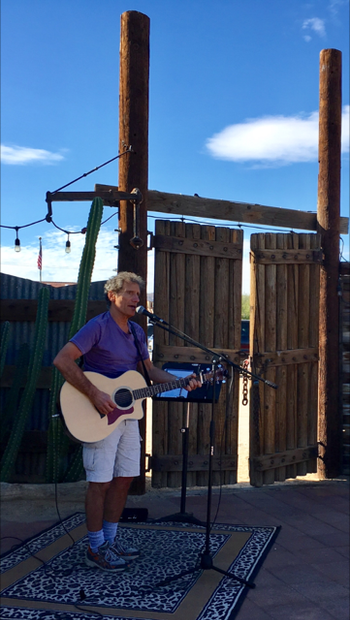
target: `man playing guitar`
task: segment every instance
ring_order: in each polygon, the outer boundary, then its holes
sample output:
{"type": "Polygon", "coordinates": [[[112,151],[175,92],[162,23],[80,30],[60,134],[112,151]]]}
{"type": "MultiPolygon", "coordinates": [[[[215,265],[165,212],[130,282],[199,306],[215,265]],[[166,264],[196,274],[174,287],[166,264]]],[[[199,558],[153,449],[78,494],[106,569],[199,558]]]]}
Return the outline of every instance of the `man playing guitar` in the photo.
{"type": "MultiPolygon", "coordinates": [[[[88,485],[85,504],[89,544],[85,559],[87,565],[107,571],[123,571],[127,566],[127,562],[138,557],[141,551],[133,547],[125,547],[118,541],[117,532],[118,523],[126,502],[128,491],[133,478],[140,474],[140,438],[137,419],[125,419],[106,438],[96,442],[83,444],[83,459],[88,485]]],[[[131,272],[122,272],[106,281],[105,290],[111,305],[108,311],[90,320],[59,352],[53,362],[67,382],[88,398],[100,414],[105,416],[115,410],[116,405],[109,394],[101,390],[92,383],[76,363],[77,359],[84,355],[84,370],[100,373],[106,377],[115,378],[130,370],[137,370],[142,373],[142,364],[129,321],[135,314],[144,283],[141,277],[131,272]]],[[[154,366],[149,358],[146,339],[143,329],[133,321],[133,327],[136,334],[142,359],[152,383],[167,383],[171,377],[168,373],[154,366]]],[[[201,384],[193,375],[186,389],[190,390],[198,388],[201,384]]]]}

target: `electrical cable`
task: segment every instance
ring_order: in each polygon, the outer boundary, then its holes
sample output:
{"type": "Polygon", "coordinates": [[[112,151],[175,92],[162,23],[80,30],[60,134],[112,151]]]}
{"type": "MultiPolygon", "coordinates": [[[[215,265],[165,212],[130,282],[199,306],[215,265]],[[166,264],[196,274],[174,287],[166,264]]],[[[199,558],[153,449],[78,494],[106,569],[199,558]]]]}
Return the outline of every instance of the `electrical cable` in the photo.
{"type": "Polygon", "coordinates": [[[128,153],[134,152],[131,145],[125,150],[125,151],[107,161],[100,165],[94,168],[88,172],[83,174],[72,181],[64,185],[57,189],[53,192],[51,192],[51,195],[55,194],[85,177],[86,177],[119,158],[128,153]]]}
{"type": "Polygon", "coordinates": [[[15,230],[19,230],[22,228],[30,227],[31,226],[35,225],[44,221],[46,221],[46,218],[44,218],[37,221],[27,224],[19,226],[9,226],[1,224],[0,225],[1,228],[11,229],[15,230]]]}
{"type": "MultiPolygon", "coordinates": [[[[125,150],[125,151],[107,161],[102,164],[83,174],[72,181],[62,186],[50,194],[53,195],[64,189],[69,186],[93,173],[112,162],[126,154],[134,152],[131,145],[125,150]]],[[[29,227],[44,221],[48,221],[46,217],[37,221],[27,224],[19,226],[11,226],[0,224],[0,228],[12,229],[17,231],[23,228],[29,227]]],[[[61,228],[53,222],[51,217],[49,223],[53,223],[55,227],[61,230],[67,234],[75,234],[80,231],[67,231],[61,228]]],[[[113,217],[116,214],[114,214],[106,219],[101,225],[103,224],[113,217]]]]}
{"type": "MultiPolygon", "coordinates": [[[[2,541],[8,539],[18,540],[20,544],[13,545],[5,555],[15,550],[23,544],[27,549],[30,556],[31,557],[41,562],[43,568],[47,577],[52,579],[59,577],[67,577],[71,575],[79,564],[71,568],[62,571],[51,569],[48,565],[49,560],[45,561],[30,550],[29,542],[14,536],[5,536],[0,539],[2,541]]],[[[83,611],[90,616],[104,617],[104,615],[97,610],[93,612],[72,602],[71,605],[79,611],[83,611]]],[[[87,598],[83,589],[81,588],[79,593],[81,601],[86,600],[87,598]]],[[[71,538],[74,545],[75,542],[66,528],[60,517],[60,523],[71,538]]],[[[64,615],[60,612],[58,612],[57,620],[64,620],[64,615]]],[[[56,617],[55,613],[53,617],[56,617]]],[[[86,565],[80,564],[84,566],[86,565]]]]}
{"type": "MultiPolygon", "coordinates": [[[[282,232],[286,233],[286,229],[290,234],[295,232],[292,228],[291,230],[284,228],[278,228],[274,226],[272,229],[269,225],[263,226],[258,226],[251,224],[240,223],[238,222],[235,224],[231,224],[226,220],[218,220],[211,224],[207,224],[210,225],[216,226],[221,223],[225,223],[225,227],[229,228],[238,227],[239,229],[244,228],[250,228],[256,230],[263,230],[269,232],[282,232]]],[[[157,215],[153,216],[148,214],[147,217],[151,219],[158,219],[164,221],[181,221],[185,223],[187,222],[200,224],[202,218],[194,219],[183,216],[165,217],[161,217],[157,215]]],[[[205,221],[208,222],[208,220],[205,221]]]]}

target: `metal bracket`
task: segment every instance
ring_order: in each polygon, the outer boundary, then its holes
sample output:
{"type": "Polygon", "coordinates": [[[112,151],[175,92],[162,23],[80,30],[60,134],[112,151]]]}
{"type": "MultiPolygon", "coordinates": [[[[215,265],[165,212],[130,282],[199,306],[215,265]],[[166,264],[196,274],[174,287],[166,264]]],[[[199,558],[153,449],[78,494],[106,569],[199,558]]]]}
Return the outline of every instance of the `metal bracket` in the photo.
{"type": "Polygon", "coordinates": [[[134,236],[130,239],[130,243],[132,247],[136,250],[143,246],[144,243],[139,234],[140,229],[139,214],[139,207],[143,199],[142,193],[138,188],[134,188],[131,193],[135,197],[132,199],[130,199],[133,204],[133,230],[134,236]]]}

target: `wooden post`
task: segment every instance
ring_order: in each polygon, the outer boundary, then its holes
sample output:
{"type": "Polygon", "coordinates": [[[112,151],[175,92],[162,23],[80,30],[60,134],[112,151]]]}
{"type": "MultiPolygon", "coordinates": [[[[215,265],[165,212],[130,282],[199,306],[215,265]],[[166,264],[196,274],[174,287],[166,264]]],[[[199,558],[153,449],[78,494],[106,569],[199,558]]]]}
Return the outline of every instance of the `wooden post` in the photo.
{"type": "MultiPolygon", "coordinates": [[[[139,212],[139,234],[144,244],[139,249],[135,249],[130,242],[134,235],[133,223],[134,223],[132,202],[120,201],[119,220],[120,235],[119,240],[118,271],[132,271],[142,276],[145,281],[147,277],[147,204],[148,182],[148,131],[149,109],[149,32],[150,19],[145,15],[136,11],[126,11],[121,16],[120,67],[119,115],[119,153],[123,152],[128,146],[132,146],[133,151],[119,159],[119,176],[118,187],[120,191],[131,192],[135,187],[141,191],[143,198],[139,212]]],[[[146,306],[145,298],[140,301],[146,306]]]]}
{"type": "MultiPolygon", "coordinates": [[[[129,193],[136,188],[141,191],[143,199],[138,211],[139,227],[138,234],[144,244],[136,249],[130,242],[134,236],[134,205],[128,201],[121,201],[119,211],[119,240],[118,271],[127,271],[134,272],[141,276],[147,285],[147,206],[148,184],[148,131],[149,109],[149,42],[150,20],[146,15],[136,11],[126,11],[121,16],[120,65],[119,105],[119,154],[131,146],[133,152],[119,158],[119,172],[118,189],[129,193]]],[[[136,494],[145,493],[145,450],[146,422],[145,417],[140,422],[140,432],[144,440],[141,444],[141,475],[134,480],[130,492],[136,494]]],[[[146,289],[141,294],[141,304],[146,307],[146,289]]],[[[138,321],[146,330],[147,319],[143,316],[138,321]]]]}
{"type": "Polygon", "coordinates": [[[318,439],[320,444],[318,466],[318,472],[321,479],[339,476],[341,465],[341,420],[339,404],[339,373],[338,362],[339,358],[338,309],[338,290],[340,215],[340,166],[341,144],[341,52],[334,49],[325,49],[320,52],[320,93],[319,116],[319,166],[317,219],[319,231],[321,235],[321,244],[324,254],[324,261],[320,271],[319,371],[318,439]]]}

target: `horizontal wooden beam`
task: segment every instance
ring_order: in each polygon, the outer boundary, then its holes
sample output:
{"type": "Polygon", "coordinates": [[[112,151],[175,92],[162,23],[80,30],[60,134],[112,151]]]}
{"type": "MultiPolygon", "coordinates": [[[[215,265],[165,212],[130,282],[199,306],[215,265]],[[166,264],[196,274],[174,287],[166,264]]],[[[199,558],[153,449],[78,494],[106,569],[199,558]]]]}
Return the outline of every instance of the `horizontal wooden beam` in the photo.
{"type": "MultiPolygon", "coordinates": [[[[48,389],[51,387],[52,367],[41,367],[39,375],[36,386],[37,389],[48,389]]],[[[0,387],[3,388],[7,387],[11,387],[17,368],[15,365],[5,365],[2,375],[0,379],[0,387]]],[[[25,387],[27,379],[27,369],[22,375],[21,379],[20,388],[25,387]]]]}
{"type": "MultiPolygon", "coordinates": [[[[213,357],[207,353],[196,347],[176,346],[161,345],[155,344],[153,355],[153,362],[170,362],[205,363],[211,363],[213,357]]],[[[219,349],[213,349],[214,353],[219,356],[222,353],[227,356],[229,360],[237,364],[249,356],[248,351],[243,350],[219,349]]]]}
{"type": "Polygon", "coordinates": [[[151,240],[151,247],[164,251],[175,253],[180,253],[199,256],[237,259],[242,260],[242,249],[241,244],[226,243],[215,241],[195,240],[188,238],[175,237],[163,235],[152,235],[151,240]]]}
{"type": "Polygon", "coordinates": [[[252,462],[253,468],[258,471],[265,471],[297,463],[306,462],[311,459],[317,458],[318,454],[318,445],[314,445],[304,448],[300,448],[292,450],[288,450],[280,453],[277,453],[260,457],[253,457],[252,462]]]}
{"type": "Polygon", "coordinates": [[[250,260],[255,263],[272,265],[270,264],[311,264],[315,263],[322,264],[323,256],[322,250],[301,249],[299,250],[250,250],[250,260]]]}
{"type": "Polygon", "coordinates": [[[319,358],[318,348],[308,348],[306,349],[299,349],[279,351],[259,353],[254,355],[254,364],[260,367],[265,365],[267,368],[285,365],[298,364],[310,362],[317,362],[319,358]]]}
{"type": "MultiPolygon", "coordinates": [[[[149,467],[155,472],[169,472],[182,471],[183,465],[183,460],[181,455],[166,455],[158,457],[154,456],[150,456],[149,467]]],[[[212,457],[212,467],[214,471],[237,471],[237,460],[235,456],[231,455],[223,455],[220,457],[212,457]]],[[[188,471],[208,471],[209,467],[209,461],[208,457],[200,455],[188,455],[188,471]]]]}
{"type": "MultiPolygon", "coordinates": [[[[19,452],[23,454],[34,453],[39,453],[37,452],[45,453],[47,452],[48,442],[48,435],[47,431],[31,430],[26,430],[24,431],[19,451],[19,452]]],[[[71,442],[68,448],[69,452],[74,451],[76,447],[76,443],[71,442]]],[[[4,453],[3,452],[6,447],[6,444],[2,440],[0,447],[0,453],[4,453]]]]}
{"type": "MultiPolygon", "coordinates": [[[[213,199],[154,191],[148,189],[148,211],[165,213],[175,215],[192,216],[207,219],[214,219],[246,223],[271,227],[278,227],[287,228],[292,230],[299,229],[317,231],[317,214],[308,212],[278,207],[267,206],[256,204],[213,199]]],[[[131,200],[130,195],[119,191],[117,186],[95,184],[95,192],[67,192],[47,193],[48,201],[59,201],[63,202],[72,201],[91,201],[98,196],[101,197],[107,206],[115,206],[121,200],[131,200]]],[[[340,234],[347,234],[349,229],[349,218],[340,217],[340,234]]]]}
{"type": "Polygon", "coordinates": [[[69,191],[66,192],[62,191],[54,193],[47,192],[46,197],[46,202],[50,203],[53,202],[92,202],[97,197],[101,198],[106,206],[118,206],[118,203],[122,200],[127,200],[134,201],[136,198],[136,194],[127,193],[118,191],[118,187],[100,186],[95,186],[95,191],[83,191],[79,192],[69,191]]]}
{"type": "MultiPolygon", "coordinates": [[[[25,321],[34,322],[36,318],[37,308],[38,303],[36,299],[2,299],[0,302],[1,321],[20,322],[25,321]]],[[[71,322],[73,315],[75,300],[55,299],[49,300],[48,315],[48,320],[51,322],[55,321],[60,322],[71,322]]],[[[107,310],[107,303],[103,300],[88,300],[87,321],[95,316],[107,310]]]]}
{"type": "MultiPolygon", "coordinates": [[[[252,225],[261,225],[271,227],[282,227],[292,230],[299,229],[317,231],[317,214],[308,212],[278,207],[273,207],[247,203],[212,199],[148,190],[148,211],[160,212],[174,215],[193,216],[205,219],[215,219],[248,223],[252,225]]],[[[348,218],[342,217],[340,221],[340,233],[348,234],[348,218]]]]}

